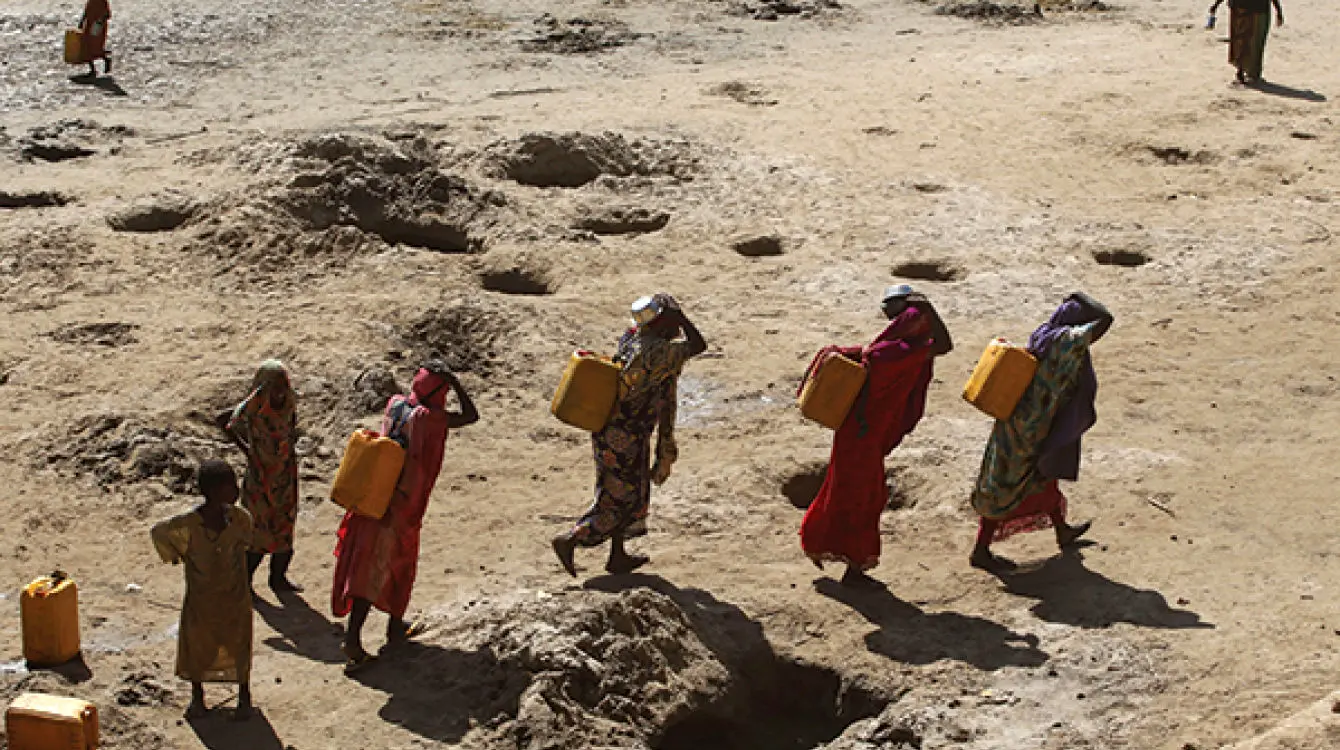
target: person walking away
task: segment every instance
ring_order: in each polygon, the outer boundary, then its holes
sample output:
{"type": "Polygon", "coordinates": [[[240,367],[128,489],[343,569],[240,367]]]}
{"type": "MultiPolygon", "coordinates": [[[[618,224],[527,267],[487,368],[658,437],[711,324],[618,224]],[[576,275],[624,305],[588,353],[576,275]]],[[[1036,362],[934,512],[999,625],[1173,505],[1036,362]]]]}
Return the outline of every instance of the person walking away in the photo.
{"type": "Polygon", "coordinates": [[[108,0],[87,0],[84,11],[78,25],[81,35],[81,62],[86,62],[89,66],[89,78],[97,76],[94,61],[102,59],[104,67],[104,74],[111,74],[111,56],[106,47],[108,24],[111,14],[108,0]]]}
{"type": "Polygon", "coordinates": [[[290,581],[287,574],[294,555],[294,538],[298,509],[298,466],[294,448],[297,436],[296,398],[287,369],[279,360],[267,360],[261,364],[254,378],[249,395],[228,416],[223,430],[247,455],[248,465],[243,485],[242,504],[253,517],[254,535],[248,557],[248,568],[252,578],[267,554],[271,556],[269,585],[276,594],[301,592],[303,588],[290,581]]]}
{"type": "Polygon", "coordinates": [[[552,539],[552,546],[565,572],[576,577],[575,548],[592,547],[611,542],[606,571],[612,574],[627,574],[650,562],[648,557],[627,553],[625,541],[645,534],[652,484],[661,485],[668,479],[679,452],[673,434],[677,408],[677,380],[686,361],[706,351],[708,343],[670,295],[664,293],[638,299],[631,308],[634,326],[620,338],[614,360],[621,368],[617,402],[604,428],[591,436],[596,469],[595,500],[571,530],[552,539]],[[653,461],[651,438],[654,430],[658,437],[653,461]]]}
{"type": "Polygon", "coordinates": [[[924,413],[928,387],[933,375],[933,359],[952,350],[952,339],[930,302],[906,284],[886,289],[881,307],[890,322],[871,344],[861,347],[827,347],[816,356],[812,369],[832,352],[862,363],[867,373],[866,383],[847,418],[835,434],[825,481],[807,511],[800,527],[801,546],[807,556],[822,570],[824,562],[839,562],[847,565],[841,584],[856,587],[874,587],[882,585],[865,572],[878,565],[881,544],[879,519],[889,500],[883,460],[912,432],[924,413]]]}
{"type": "Polygon", "coordinates": [[[1067,500],[1059,489],[1058,480],[1077,481],[1080,468],[1080,438],[1097,420],[1095,404],[1098,383],[1088,349],[1110,329],[1114,318],[1103,306],[1084,293],[1069,295],[1048,321],[1037,329],[1029,340],[1028,349],[1038,362],[1036,373],[1009,419],[996,422],[988,442],[970,503],[980,517],[977,541],[969,561],[973,567],[1000,573],[1017,567],[1011,561],[993,555],[989,545],[1018,533],[1054,527],[1058,546],[1064,548],[1076,542],[1091,526],[1090,521],[1073,527],[1066,522],[1067,500]]]}
{"type": "Polygon", "coordinates": [[[252,712],[249,682],[252,657],[252,604],[245,556],[251,540],[252,522],[249,513],[235,504],[239,495],[236,477],[231,467],[221,460],[204,461],[197,470],[198,487],[205,501],[195,509],[156,524],[150,531],[153,546],[164,563],[184,565],[186,586],[179,627],[175,674],[192,684],[192,696],[186,715],[196,719],[206,714],[203,682],[237,683],[238,695],[234,719],[245,720],[252,712]]]}
{"type": "Polygon", "coordinates": [[[336,563],[332,592],[332,611],[336,617],[349,617],[342,649],[346,659],[346,672],[351,674],[374,659],[362,646],[362,629],[373,606],[389,615],[386,637],[391,646],[405,642],[423,633],[423,624],[410,625],[404,620],[416,575],[421,529],[428,503],[442,465],[448,431],[469,426],[480,420],[477,408],[456,377],[442,362],[430,361],[417,371],[409,396],[396,395],[387,402],[381,433],[406,445],[405,463],[391,501],[384,516],[379,520],[347,511],[340,525],[335,551],[336,563]],[[449,391],[454,391],[461,406],[458,412],[446,412],[446,401],[449,391]]]}
{"type": "Polygon", "coordinates": [[[1271,24],[1270,12],[1272,4],[1275,10],[1277,24],[1283,26],[1284,20],[1280,0],[1229,0],[1230,12],[1230,32],[1229,63],[1236,68],[1236,81],[1245,85],[1259,85],[1263,80],[1262,76],[1265,47],[1271,24]]]}

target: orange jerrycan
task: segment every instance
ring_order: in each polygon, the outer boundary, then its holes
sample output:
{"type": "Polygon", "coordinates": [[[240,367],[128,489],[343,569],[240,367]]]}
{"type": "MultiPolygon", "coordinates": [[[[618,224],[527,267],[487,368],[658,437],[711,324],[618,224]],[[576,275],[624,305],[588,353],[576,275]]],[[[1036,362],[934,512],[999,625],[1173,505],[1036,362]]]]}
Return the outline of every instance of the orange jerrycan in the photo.
{"type": "Polygon", "coordinates": [[[621,368],[609,359],[584,351],[574,353],[564,372],[551,404],[551,411],[560,421],[590,432],[598,432],[603,429],[614,407],[618,397],[621,368]]]}
{"type": "Polygon", "coordinates": [[[66,663],[76,657],[81,650],[79,623],[77,585],[65,573],[58,571],[51,575],[36,579],[23,589],[20,600],[23,648],[24,656],[28,663],[35,666],[52,666],[66,663]]]}
{"type": "Polygon", "coordinates": [[[96,706],[83,700],[37,693],[24,693],[16,698],[6,711],[5,720],[9,750],[95,750],[99,743],[99,724],[96,706]]]}
{"type": "Polygon", "coordinates": [[[964,388],[963,398],[982,411],[998,420],[1009,419],[1020,399],[1032,381],[1037,367],[1037,361],[1024,347],[1012,344],[1004,339],[997,338],[988,344],[964,388]]]}
{"type": "Polygon", "coordinates": [[[360,429],[351,434],[331,488],[331,500],[342,507],[363,516],[379,519],[384,515],[396,488],[405,460],[405,450],[398,442],[372,430],[360,429]]]}
{"type": "Polygon", "coordinates": [[[806,381],[798,398],[800,409],[803,416],[833,430],[840,429],[865,383],[866,372],[862,364],[836,353],[829,353],[818,365],[806,381]]]}
{"type": "Polygon", "coordinates": [[[64,61],[68,64],[77,64],[84,62],[83,57],[83,34],[79,30],[71,29],[65,30],[64,41],[64,61]]]}

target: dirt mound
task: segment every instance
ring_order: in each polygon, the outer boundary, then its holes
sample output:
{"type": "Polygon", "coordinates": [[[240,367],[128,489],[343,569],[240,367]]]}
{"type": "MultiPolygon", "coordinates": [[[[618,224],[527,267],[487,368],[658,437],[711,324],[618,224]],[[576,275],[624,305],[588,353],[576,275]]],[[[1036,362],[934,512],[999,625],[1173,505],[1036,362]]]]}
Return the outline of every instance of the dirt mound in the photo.
{"type": "Polygon", "coordinates": [[[107,220],[112,229],[123,232],[148,233],[171,231],[181,227],[194,217],[197,211],[195,203],[187,196],[177,193],[164,193],[146,199],[109,216],[107,220]]]}
{"type": "Polygon", "coordinates": [[[582,187],[605,175],[616,177],[665,176],[681,179],[691,179],[698,166],[685,142],[629,140],[619,133],[609,132],[594,135],[578,132],[563,133],[528,133],[515,140],[498,142],[486,149],[486,170],[497,177],[536,187],[582,187]]]}
{"type": "Polygon", "coordinates": [[[283,147],[277,163],[267,166],[276,175],[257,199],[255,189],[221,201],[200,237],[208,246],[241,259],[273,264],[301,256],[349,256],[399,244],[448,254],[481,250],[489,213],[505,203],[501,194],[475,188],[460,177],[441,171],[431,147],[423,137],[397,142],[373,136],[338,133],[320,135],[283,147]]]}
{"type": "Polygon", "coordinates": [[[811,747],[834,737],[851,721],[874,714],[883,702],[838,674],[793,661],[772,652],[759,625],[736,608],[699,591],[680,589],[656,577],[634,576],[622,578],[622,586],[646,586],[624,590],[611,579],[592,583],[596,588],[609,583],[611,592],[573,591],[556,594],[524,592],[513,602],[480,601],[459,619],[439,623],[443,638],[411,646],[391,664],[376,665],[356,678],[392,696],[381,715],[436,742],[535,748],[614,747],[665,750],[694,747],[811,747]]]}
{"type": "Polygon", "coordinates": [[[629,44],[644,35],[633,32],[621,21],[610,19],[597,20],[577,17],[561,20],[545,13],[534,21],[534,35],[519,42],[524,51],[560,54],[583,54],[605,51],[629,44]]]}
{"type": "Polygon", "coordinates": [[[601,206],[585,209],[574,223],[574,228],[591,232],[598,235],[618,235],[651,233],[663,229],[671,219],[669,212],[654,209],[620,206],[601,206]]]}
{"type": "Polygon", "coordinates": [[[134,135],[134,130],[121,126],[103,127],[92,121],[77,119],[66,119],[47,125],[32,128],[17,140],[19,156],[24,161],[58,162],[96,155],[98,146],[118,142],[125,137],[134,135]]]}
{"type": "Polygon", "coordinates": [[[216,435],[206,437],[207,431],[201,426],[189,430],[179,426],[157,426],[117,414],[97,414],[74,420],[63,437],[53,439],[41,455],[48,465],[92,476],[104,487],[149,480],[160,480],[173,492],[184,494],[194,493],[195,468],[202,460],[219,457],[228,448],[216,435]]]}
{"type": "Polygon", "coordinates": [[[360,408],[369,413],[378,413],[382,411],[391,397],[406,392],[399,384],[393,372],[382,365],[373,365],[359,373],[354,380],[354,398],[360,408]]]}
{"type": "Polygon", "coordinates": [[[455,373],[467,372],[484,378],[506,373],[510,368],[534,366],[526,363],[529,357],[513,356],[520,334],[519,328],[522,320],[534,321],[538,311],[531,306],[506,305],[482,298],[458,299],[425,312],[408,326],[404,336],[415,348],[419,358],[437,357],[443,360],[455,373]]]}

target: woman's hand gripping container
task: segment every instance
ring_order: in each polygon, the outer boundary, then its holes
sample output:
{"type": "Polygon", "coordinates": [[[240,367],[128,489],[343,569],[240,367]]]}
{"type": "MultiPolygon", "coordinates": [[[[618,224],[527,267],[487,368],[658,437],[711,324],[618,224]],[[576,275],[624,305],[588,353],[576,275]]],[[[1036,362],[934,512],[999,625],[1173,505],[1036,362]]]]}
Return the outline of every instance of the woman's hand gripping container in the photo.
{"type": "Polygon", "coordinates": [[[618,397],[621,368],[609,359],[586,351],[574,352],[564,372],[551,404],[551,413],[561,421],[572,426],[594,433],[602,430],[614,408],[618,397]]]}
{"type": "Polygon", "coordinates": [[[66,663],[78,656],[81,650],[77,587],[74,581],[58,570],[51,575],[38,578],[26,586],[21,593],[20,604],[23,651],[26,661],[32,666],[53,666],[66,663]]]}
{"type": "Polygon", "coordinates": [[[345,509],[377,520],[383,517],[395,491],[405,460],[405,449],[396,441],[371,430],[360,429],[351,434],[331,489],[331,500],[345,509]]]}
{"type": "Polygon", "coordinates": [[[803,416],[833,430],[839,429],[847,417],[865,383],[866,373],[863,365],[837,353],[833,352],[826,355],[809,376],[803,386],[798,398],[799,407],[803,416]]]}
{"type": "Polygon", "coordinates": [[[99,724],[96,706],[83,700],[37,693],[24,693],[17,697],[8,708],[5,715],[7,742],[10,750],[95,750],[99,744],[99,724]]]}
{"type": "Polygon", "coordinates": [[[1025,348],[998,338],[988,344],[963,390],[963,398],[980,410],[998,420],[1008,420],[1033,378],[1037,367],[1037,361],[1025,348]]]}

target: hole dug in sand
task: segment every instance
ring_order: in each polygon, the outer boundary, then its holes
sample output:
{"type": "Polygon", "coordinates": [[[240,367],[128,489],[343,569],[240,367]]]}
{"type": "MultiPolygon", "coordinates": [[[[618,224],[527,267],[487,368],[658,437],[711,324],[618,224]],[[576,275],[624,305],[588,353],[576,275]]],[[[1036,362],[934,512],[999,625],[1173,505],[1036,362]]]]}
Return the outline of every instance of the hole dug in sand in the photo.
{"type": "Polygon", "coordinates": [[[1100,265],[1130,268],[1140,267],[1152,261],[1151,257],[1142,251],[1127,249],[1105,249],[1093,251],[1092,255],[1095,261],[1100,265]]]}
{"type": "Polygon", "coordinates": [[[742,236],[731,243],[732,247],[736,253],[742,256],[751,258],[760,257],[773,257],[783,255],[785,251],[785,243],[779,235],[742,236]]]}
{"type": "Polygon", "coordinates": [[[509,268],[509,269],[486,271],[480,274],[482,287],[486,290],[511,295],[549,295],[555,293],[546,274],[523,268],[509,268]]]}
{"type": "Polygon", "coordinates": [[[966,277],[966,272],[959,266],[947,260],[931,260],[927,261],[911,261],[902,263],[895,266],[892,271],[893,275],[898,278],[938,282],[950,282],[959,281],[966,277]]]}
{"type": "MultiPolygon", "coordinates": [[[[779,490],[796,509],[808,509],[821,489],[827,474],[827,463],[816,462],[804,466],[795,473],[782,480],[779,490]]],[[[887,509],[898,510],[915,507],[917,503],[915,492],[920,485],[903,467],[890,467],[885,470],[885,478],[888,497],[887,509]]]]}

